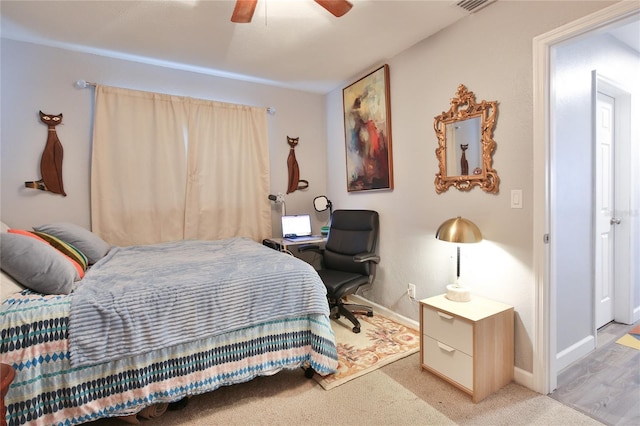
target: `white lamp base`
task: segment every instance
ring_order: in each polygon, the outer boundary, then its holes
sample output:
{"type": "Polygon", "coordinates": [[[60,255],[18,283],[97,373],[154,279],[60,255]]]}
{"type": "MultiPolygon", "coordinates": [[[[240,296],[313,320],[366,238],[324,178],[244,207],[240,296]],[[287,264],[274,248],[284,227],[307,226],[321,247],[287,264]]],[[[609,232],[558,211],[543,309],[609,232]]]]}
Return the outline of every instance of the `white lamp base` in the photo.
{"type": "Polygon", "coordinates": [[[464,287],[459,286],[455,284],[451,284],[446,286],[447,291],[446,296],[447,299],[458,302],[467,302],[471,300],[470,290],[464,287]]]}

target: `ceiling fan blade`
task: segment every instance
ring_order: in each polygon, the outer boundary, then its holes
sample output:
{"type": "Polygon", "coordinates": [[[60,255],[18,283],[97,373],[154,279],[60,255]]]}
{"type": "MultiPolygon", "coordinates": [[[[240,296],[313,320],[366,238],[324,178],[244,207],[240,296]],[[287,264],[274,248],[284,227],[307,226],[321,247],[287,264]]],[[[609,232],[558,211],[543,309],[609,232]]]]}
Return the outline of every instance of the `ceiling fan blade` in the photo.
{"type": "Polygon", "coordinates": [[[231,22],[238,23],[247,23],[251,22],[252,17],[254,13],[258,0],[236,0],[236,2],[231,19],[231,22]]]}
{"type": "Polygon", "coordinates": [[[347,13],[352,7],[352,5],[349,1],[345,0],[315,0],[318,4],[324,8],[329,12],[335,16],[340,17],[347,13]]]}

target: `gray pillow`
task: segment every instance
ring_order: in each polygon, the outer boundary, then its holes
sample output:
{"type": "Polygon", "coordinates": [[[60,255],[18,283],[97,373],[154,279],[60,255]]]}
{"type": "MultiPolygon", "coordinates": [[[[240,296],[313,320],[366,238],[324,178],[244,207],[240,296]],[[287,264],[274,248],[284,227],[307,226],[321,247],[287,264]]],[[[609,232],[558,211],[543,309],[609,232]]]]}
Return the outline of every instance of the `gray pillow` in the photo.
{"type": "Polygon", "coordinates": [[[76,268],[57,250],[50,245],[31,237],[10,233],[0,233],[0,267],[18,282],[24,286],[42,294],[69,294],[74,287],[74,283],[78,276],[76,268]]]}
{"type": "Polygon", "coordinates": [[[67,243],[72,245],[82,252],[87,258],[89,264],[94,264],[107,254],[111,246],[97,235],[86,229],[77,225],[69,223],[54,223],[38,226],[33,228],[35,231],[47,233],[56,237],[67,243]]]}

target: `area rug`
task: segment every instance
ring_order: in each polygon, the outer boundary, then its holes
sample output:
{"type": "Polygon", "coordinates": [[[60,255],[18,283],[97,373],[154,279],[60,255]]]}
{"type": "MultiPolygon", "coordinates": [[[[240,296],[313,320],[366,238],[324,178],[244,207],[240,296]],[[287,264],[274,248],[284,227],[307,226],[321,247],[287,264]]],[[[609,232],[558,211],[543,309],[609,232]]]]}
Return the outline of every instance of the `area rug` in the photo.
{"type": "Polygon", "coordinates": [[[616,343],[636,349],[640,351],[640,325],[635,327],[622,337],[616,341],[616,343]]]}
{"type": "Polygon", "coordinates": [[[351,323],[342,318],[336,320],[332,318],[332,325],[336,338],[338,357],[338,372],[324,377],[317,374],[313,377],[325,390],[329,390],[395,361],[401,359],[418,351],[420,346],[419,331],[384,316],[376,312],[372,318],[365,315],[356,315],[361,325],[361,333],[353,333],[351,323]]]}

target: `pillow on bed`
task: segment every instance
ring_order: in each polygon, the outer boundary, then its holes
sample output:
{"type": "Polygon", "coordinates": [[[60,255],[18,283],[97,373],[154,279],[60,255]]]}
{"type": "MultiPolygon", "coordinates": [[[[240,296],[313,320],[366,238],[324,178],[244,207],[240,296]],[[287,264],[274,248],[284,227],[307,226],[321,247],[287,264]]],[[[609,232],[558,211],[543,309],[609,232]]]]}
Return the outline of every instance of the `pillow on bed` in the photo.
{"type": "Polygon", "coordinates": [[[42,232],[34,231],[33,233],[44,240],[70,258],[79,264],[83,271],[86,271],[88,264],[88,259],[82,252],[72,245],[52,235],[42,232]]]}
{"type": "Polygon", "coordinates": [[[103,240],[97,235],[86,229],[70,223],[52,223],[34,227],[34,231],[43,232],[52,235],[74,246],[87,257],[89,265],[94,264],[107,254],[111,247],[108,243],[103,240]]]}
{"type": "MultiPolygon", "coordinates": [[[[44,244],[52,246],[55,250],[57,248],[41,237],[32,232],[24,230],[13,229],[9,229],[7,233],[19,234],[31,238],[36,239],[44,244]]],[[[76,280],[83,279],[85,271],[80,264],[63,252],[60,252],[68,262],[70,262],[77,272],[76,280]]]]}
{"type": "MultiPolygon", "coordinates": [[[[4,301],[8,296],[12,295],[21,291],[25,288],[16,281],[4,271],[0,270],[0,302],[4,301]]],[[[0,221],[0,233],[4,233],[8,232],[9,226],[4,223],[5,222],[0,221]]]]}
{"type": "Polygon", "coordinates": [[[49,244],[27,236],[14,233],[0,233],[0,265],[2,269],[19,283],[35,291],[45,294],[69,294],[72,290],[77,277],[77,270],[67,258],[49,244]]]}

